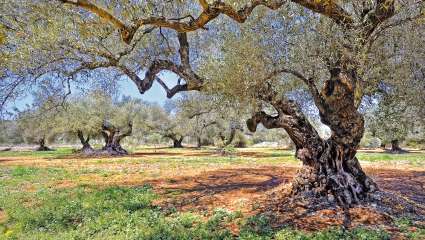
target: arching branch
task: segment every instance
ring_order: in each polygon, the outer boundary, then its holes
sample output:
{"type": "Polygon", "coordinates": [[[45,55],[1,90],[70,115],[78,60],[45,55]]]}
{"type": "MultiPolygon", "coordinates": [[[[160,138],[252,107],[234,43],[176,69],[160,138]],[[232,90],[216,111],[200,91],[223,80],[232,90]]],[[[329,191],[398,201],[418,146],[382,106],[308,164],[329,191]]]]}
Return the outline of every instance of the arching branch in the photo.
{"type": "Polygon", "coordinates": [[[167,94],[167,98],[171,98],[175,96],[174,95],[180,92],[187,91],[188,91],[188,89],[187,84],[178,84],[172,88],[170,90],[168,87],[158,76],[156,79],[159,84],[163,87],[167,94]]]}
{"type": "Polygon", "coordinates": [[[283,73],[287,73],[292,75],[303,81],[307,86],[309,90],[310,94],[311,93],[316,104],[319,108],[323,104],[323,100],[314,82],[313,78],[309,78],[305,76],[301,73],[295,70],[286,68],[281,68],[279,69],[274,71],[268,75],[265,79],[265,80],[273,78],[283,73]]]}
{"type": "Polygon", "coordinates": [[[123,41],[129,44],[133,38],[136,31],[137,30],[125,24],[125,23],[104,9],[90,2],[90,0],[58,0],[61,2],[74,5],[82,8],[97,15],[101,18],[109,22],[120,31],[123,41]]]}
{"type": "Polygon", "coordinates": [[[201,90],[204,80],[193,71],[190,65],[189,50],[189,45],[186,33],[179,33],[178,36],[180,47],[179,51],[181,64],[177,64],[169,60],[164,60],[160,59],[153,61],[149,68],[147,70],[143,79],[142,79],[135,73],[126,67],[121,65],[120,68],[137,86],[139,90],[142,94],[149,90],[152,86],[155,80],[166,90],[168,99],[172,97],[179,92],[186,91],[197,90],[201,90]],[[186,81],[186,84],[178,84],[171,89],[158,77],[158,74],[165,70],[170,71],[178,75],[178,76],[186,81]]]}
{"type": "Polygon", "coordinates": [[[276,128],[280,128],[282,127],[278,116],[271,116],[262,111],[255,114],[249,119],[248,119],[246,123],[248,128],[250,132],[256,132],[257,126],[261,123],[265,128],[270,129],[276,128]]]}
{"type": "MultiPolygon", "coordinates": [[[[209,5],[206,0],[200,0],[199,2],[203,9],[202,13],[196,18],[188,22],[172,21],[162,17],[152,17],[138,20],[136,24],[136,28],[146,25],[154,25],[160,27],[164,27],[173,29],[179,32],[189,32],[205,28],[205,25],[220,15],[223,14],[240,23],[244,23],[251,14],[254,9],[259,6],[263,6],[275,11],[289,1],[283,0],[277,0],[273,1],[263,0],[253,0],[239,10],[234,9],[232,6],[221,1],[215,1],[209,5]]],[[[295,0],[292,0],[292,2],[299,4],[313,11],[324,15],[332,19],[337,23],[341,25],[350,26],[353,24],[353,19],[347,12],[334,1],[295,0]]]]}
{"type": "MultiPolygon", "coordinates": [[[[194,31],[200,29],[206,29],[206,25],[220,15],[223,14],[240,23],[244,23],[251,14],[254,9],[259,6],[263,6],[272,10],[276,10],[283,6],[289,0],[253,0],[237,11],[232,6],[221,1],[217,0],[210,4],[205,0],[200,0],[199,2],[203,10],[197,18],[193,18],[187,22],[182,22],[181,18],[177,19],[168,19],[164,17],[154,17],[142,18],[134,22],[132,26],[128,26],[108,12],[92,3],[88,0],[59,0],[62,2],[72,4],[78,6],[96,14],[100,17],[110,22],[120,30],[123,39],[126,43],[130,43],[136,31],[143,26],[150,25],[158,27],[169,28],[181,33],[194,31]]],[[[352,27],[354,21],[351,15],[340,6],[333,0],[324,1],[310,0],[290,0],[293,2],[313,11],[328,17],[335,21],[336,23],[345,27],[352,27]]]]}

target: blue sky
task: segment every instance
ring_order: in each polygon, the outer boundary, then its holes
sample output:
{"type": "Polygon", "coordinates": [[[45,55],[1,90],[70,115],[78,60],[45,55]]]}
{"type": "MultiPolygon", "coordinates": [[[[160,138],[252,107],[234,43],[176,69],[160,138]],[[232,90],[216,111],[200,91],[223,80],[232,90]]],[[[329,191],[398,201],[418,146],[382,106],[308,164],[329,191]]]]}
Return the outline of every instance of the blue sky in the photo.
{"type": "MultiPolygon", "coordinates": [[[[163,105],[167,99],[165,90],[155,81],[151,89],[144,94],[140,94],[136,86],[132,81],[125,77],[120,82],[120,94],[122,95],[129,96],[140,99],[144,101],[153,102],[158,104],[163,105]]],[[[15,107],[21,110],[25,109],[27,105],[31,105],[33,98],[30,93],[29,95],[17,100],[14,104],[9,105],[8,110],[13,110],[15,107]]],[[[160,75],[161,78],[168,86],[170,88],[177,84],[178,77],[174,74],[169,72],[162,72],[160,75]]],[[[177,98],[180,94],[176,94],[173,98],[177,98]]]]}
{"type": "MultiPolygon", "coordinates": [[[[151,89],[144,94],[140,94],[135,84],[127,78],[121,82],[121,94],[132,97],[141,99],[145,101],[152,102],[156,102],[162,106],[167,99],[165,90],[155,81],[151,89]]],[[[170,88],[177,84],[178,77],[174,74],[167,72],[162,72],[160,75],[161,78],[168,86],[170,88]]],[[[178,94],[173,98],[176,98],[180,95],[178,94]]]]}

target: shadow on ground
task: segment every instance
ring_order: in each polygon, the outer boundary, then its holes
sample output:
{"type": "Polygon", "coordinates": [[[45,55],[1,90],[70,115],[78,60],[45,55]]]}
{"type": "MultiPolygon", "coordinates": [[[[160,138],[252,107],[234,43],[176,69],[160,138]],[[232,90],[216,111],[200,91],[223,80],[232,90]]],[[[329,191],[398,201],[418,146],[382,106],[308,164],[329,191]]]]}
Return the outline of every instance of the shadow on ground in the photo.
{"type": "MultiPolygon", "coordinates": [[[[199,175],[155,180],[150,182],[163,198],[156,203],[166,209],[176,209],[180,211],[208,212],[216,208],[225,208],[234,211],[238,210],[249,215],[255,215],[271,211],[276,219],[274,223],[276,227],[288,225],[307,230],[315,230],[342,224],[343,214],[340,209],[333,207],[328,207],[313,210],[307,207],[308,203],[299,202],[288,204],[289,194],[288,184],[296,173],[297,167],[283,167],[268,166],[255,168],[243,168],[208,171],[199,175]]],[[[418,206],[423,212],[425,209],[425,193],[424,189],[425,179],[425,171],[419,171],[370,169],[366,168],[366,172],[375,179],[381,189],[407,200],[418,206]]],[[[367,206],[362,206],[351,209],[353,225],[380,225],[392,222],[390,217],[367,206]]],[[[402,205],[399,211],[405,211],[402,205]]]]}

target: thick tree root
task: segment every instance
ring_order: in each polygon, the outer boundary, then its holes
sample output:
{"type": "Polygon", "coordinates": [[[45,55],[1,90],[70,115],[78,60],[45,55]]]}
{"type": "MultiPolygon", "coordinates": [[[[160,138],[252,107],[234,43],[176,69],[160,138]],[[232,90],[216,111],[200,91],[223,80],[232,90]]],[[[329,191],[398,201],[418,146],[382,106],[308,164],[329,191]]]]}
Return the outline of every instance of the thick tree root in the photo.
{"type": "Polygon", "coordinates": [[[95,154],[96,150],[94,149],[90,146],[86,146],[77,151],[79,153],[85,155],[91,155],[95,154]]]}
{"type": "Polygon", "coordinates": [[[128,155],[128,151],[123,148],[122,147],[120,144],[111,144],[104,146],[102,149],[101,154],[106,155],[117,156],[128,155]]]}
{"type": "Polygon", "coordinates": [[[313,167],[307,167],[305,166],[299,170],[292,183],[292,195],[305,194],[318,197],[326,197],[329,199],[335,200],[343,206],[349,207],[360,202],[369,193],[377,190],[376,184],[366,176],[363,176],[364,178],[355,177],[350,173],[343,171],[338,171],[325,174],[319,170],[313,167]]]}
{"type": "Polygon", "coordinates": [[[347,228],[353,228],[359,226],[374,226],[378,227],[387,226],[395,229],[397,220],[401,218],[407,218],[412,220],[414,224],[423,226],[425,219],[425,206],[405,198],[399,195],[378,190],[369,194],[356,205],[350,208],[345,209],[340,206],[334,198],[326,196],[316,196],[310,191],[300,193],[296,195],[292,195],[290,191],[290,186],[287,185],[276,188],[254,204],[261,206],[255,213],[270,217],[270,224],[278,229],[282,228],[282,226],[290,226],[315,231],[334,226],[342,226],[346,225],[347,228]],[[346,218],[347,213],[350,217],[347,225],[346,218]]]}
{"type": "Polygon", "coordinates": [[[109,148],[103,148],[99,150],[96,150],[92,148],[83,148],[79,150],[76,152],[86,157],[103,156],[124,156],[129,154],[127,150],[121,148],[120,150],[109,148]]]}

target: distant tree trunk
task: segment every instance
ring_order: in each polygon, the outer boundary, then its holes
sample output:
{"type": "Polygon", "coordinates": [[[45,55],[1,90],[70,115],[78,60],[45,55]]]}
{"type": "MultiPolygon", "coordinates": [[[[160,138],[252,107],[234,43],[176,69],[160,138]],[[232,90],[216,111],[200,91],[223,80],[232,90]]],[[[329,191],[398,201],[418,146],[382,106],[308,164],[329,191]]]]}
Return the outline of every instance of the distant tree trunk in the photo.
{"type": "Polygon", "coordinates": [[[121,147],[120,141],[126,137],[131,136],[132,132],[132,123],[130,123],[129,122],[127,131],[121,133],[121,130],[114,127],[115,126],[110,126],[106,124],[103,125],[102,135],[103,135],[105,142],[105,146],[101,149],[111,155],[127,155],[128,151],[121,147]]]}
{"type": "Polygon", "coordinates": [[[83,132],[79,130],[78,132],[77,130],[77,135],[83,147],[79,151],[85,154],[90,154],[94,153],[94,149],[91,146],[89,142],[90,140],[90,136],[87,136],[87,138],[84,138],[84,136],[83,132]]]}
{"type": "Polygon", "coordinates": [[[45,143],[45,138],[43,137],[44,138],[40,138],[38,141],[39,147],[35,150],[40,151],[51,151],[51,149],[46,146],[45,143]]]}
{"type": "Polygon", "coordinates": [[[202,146],[202,138],[198,136],[197,139],[197,148],[201,148],[202,146]]]}
{"type": "Polygon", "coordinates": [[[407,151],[401,148],[400,145],[399,140],[397,139],[395,139],[391,141],[391,152],[394,153],[407,153],[407,151]]]}
{"type": "Polygon", "coordinates": [[[391,150],[395,152],[398,151],[402,150],[399,145],[399,140],[395,139],[391,141],[391,150]]]}
{"type": "Polygon", "coordinates": [[[230,135],[228,139],[224,142],[224,147],[225,147],[231,144],[233,141],[235,137],[237,129],[235,128],[231,128],[230,135]]]}
{"type": "Polygon", "coordinates": [[[175,137],[171,140],[173,140],[173,148],[183,148],[182,141],[183,143],[184,137],[181,137],[179,138],[175,137]]]}

